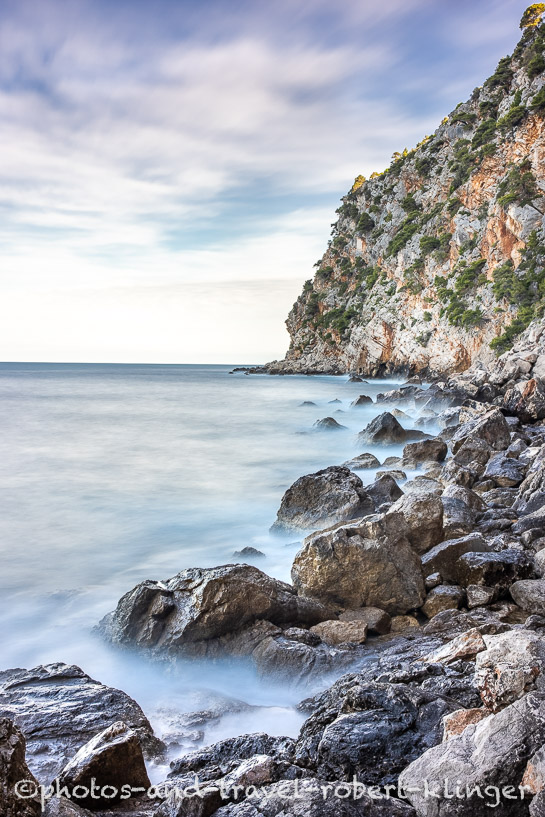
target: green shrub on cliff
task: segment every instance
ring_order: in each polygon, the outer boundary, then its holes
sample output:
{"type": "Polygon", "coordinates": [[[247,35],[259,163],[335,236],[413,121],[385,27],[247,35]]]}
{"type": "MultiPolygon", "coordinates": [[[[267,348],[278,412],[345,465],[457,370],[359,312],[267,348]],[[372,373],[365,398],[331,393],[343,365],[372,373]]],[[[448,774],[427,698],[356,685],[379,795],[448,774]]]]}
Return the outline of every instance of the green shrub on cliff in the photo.
{"type": "Polygon", "coordinates": [[[540,115],[545,115],[545,86],[543,86],[538,93],[534,96],[530,105],[531,110],[536,113],[540,115]]]}
{"type": "Polygon", "coordinates": [[[367,212],[363,212],[360,217],[357,224],[357,231],[361,233],[369,232],[371,230],[375,227],[375,222],[372,218],[367,212]]]}
{"type": "Polygon", "coordinates": [[[423,236],[420,240],[420,249],[424,256],[429,254],[434,250],[439,249],[441,245],[441,242],[439,238],[435,236],[423,236]]]}
{"type": "Polygon", "coordinates": [[[494,139],[496,130],[496,119],[489,118],[480,123],[476,130],[472,140],[472,148],[475,149],[484,145],[494,139]]]}
{"type": "Polygon", "coordinates": [[[499,88],[504,90],[504,91],[509,89],[514,74],[511,68],[511,58],[507,56],[501,59],[499,62],[495,72],[485,83],[485,87],[492,88],[499,88]]]}
{"type": "Polygon", "coordinates": [[[538,189],[531,167],[529,160],[525,160],[519,164],[513,165],[506,176],[499,185],[497,197],[498,204],[502,207],[506,207],[512,203],[516,203],[521,206],[529,205],[543,193],[538,189]]]}

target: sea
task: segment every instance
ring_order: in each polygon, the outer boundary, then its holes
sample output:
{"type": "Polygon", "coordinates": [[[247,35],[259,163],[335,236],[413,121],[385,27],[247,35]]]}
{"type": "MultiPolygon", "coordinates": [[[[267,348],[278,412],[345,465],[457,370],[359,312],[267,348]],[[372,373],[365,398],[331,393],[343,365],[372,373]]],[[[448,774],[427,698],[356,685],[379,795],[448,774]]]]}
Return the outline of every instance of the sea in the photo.
{"type": "MultiPolygon", "coordinates": [[[[398,379],[350,382],[347,376],[277,376],[230,373],[234,366],[0,363],[0,669],[60,662],[78,665],[94,679],[124,690],[140,703],[160,737],[170,735],[179,715],[204,708],[218,714],[177,748],[188,748],[246,732],[296,735],[304,718],[295,705],[326,680],[309,679],[308,688],[259,677],[251,663],[243,660],[186,660],[164,663],[106,645],[94,628],[120,597],[143,579],[166,579],[189,567],[208,567],[240,561],[232,554],[250,545],[265,555],[252,563],[270,575],[286,581],[303,535],[269,533],[284,492],[298,477],[369,451],[380,459],[401,453],[401,446],[361,446],[356,435],[384,408],[371,403],[357,409],[350,405],[361,394],[372,396],[400,385],[398,379]],[[334,431],[317,431],[313,423],[330,415],[344,428],[334,431]]],[[[358,472],[365,484],[373,481],[375,470],[358,472]]]]}

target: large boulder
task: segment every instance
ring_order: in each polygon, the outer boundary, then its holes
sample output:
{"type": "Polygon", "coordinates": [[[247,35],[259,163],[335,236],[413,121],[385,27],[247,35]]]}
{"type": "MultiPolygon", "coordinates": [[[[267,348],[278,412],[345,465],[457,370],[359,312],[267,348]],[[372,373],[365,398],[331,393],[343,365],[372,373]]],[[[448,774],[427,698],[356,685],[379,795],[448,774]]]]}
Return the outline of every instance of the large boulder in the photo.
{"type": "MultiPolygon", "coordinates": [[[[195,568],[185,570],[165,582],[145,581],[123,596],[114,612],[108,615],[101,624],[104,633],[111,642],[163,652],[205,654],[211,649],[223,647],[228,652],[234,649],[229,640],[232,635],[260,622],[276,625],[312,625],[332,617],[331,612],[315,601],[299,597],[291,586],[268,576],[254,566],[238,564],[205,569],[195,568]]],[[[257,645],[251,641],[247,649],[251,650],[257,645]]]]}
{"type": "MultiPolygon", "coordinates": [[[[146,768],[140,743],[137,734],[122,722],[116,722],[82,746],[60,773],[59,782],[61,787],[67,787],[69,792],[74,792],[77,786],[89,792],[88,796],[78,797],[77,803],[94,811],[114,803],[122,799],[124,785],[131,788],[131,794],[133,789],[147,790],[151,785],[146,768]],[[94,784],[98,788],[98,793],[90,792],[94,784]]],[[[85,793],[79,788],[79,793],[85,793]]]]}
{"type": "Polygon", "coordinates": [[[438,572],[443,580],[457,582],[457,576],[456,563],[463,554],[470,552],[488,552],[491,548],[482,535],[478,533],[473,533],[466,536],[444,541],[434,547],[423,556],[422,563],[425,577],[438,572]]]}
{"type": "Polygon", "coordinates": [[[137,734],[146,755],[151,758],[160,754],[166,748],[155,736],[151,726],[139,705],[124,692],[104,685],[86,675],[80,668],[59,663],[38,667],[31,670],[17,669],[0,672],[0,716],[11,718],[26,736],[28,765],[41,783],[49,783],[83,744],[116,722],[122,720],[137,734]]]}
{"type": "Polygon", "coordinates": [[[403,450],[403,465],[407,467],[416,467],[421,463],[430,461],[437,462],[442,462],[446,457],[448,450],[446,443],[438,437],[434,439],[424,440],[407,444],[403,450]]]}
{"type": "Polygon", "coordinates": [[[292,570],[292,578],[295,586],[301,595],[352,608],[367,606],[379,607],[392,615],[402,614],[421,605],[425,596],[421,564],[408,539],[409,529],[401,513],[389,513],[382,515],[374,515],[358,521],[354,526],[346,525],[313,534],[305,539],[303,547],[295,557],[292,570]]]}
{"type": "Polygon", "coordinates": [[[516,415],[524,423],[531,423],[545,418],[545,384],[539,378],[535,378],[515,384],[512,388],[506,391],[503,400],[503,408],[508,412],[516,415]]]}
{"type": "Polygon", "coordinates": [[[545,578],[533,580],[522,580],[514,582],[510,587],[510,593],[515,603],[529,614],[545,616],[545,578]]]}
{"type": "Polygon", "coordinates": [[[476,658],[476,666],[475,681],[484,705],[495,713],[520,698],[525,694],[536,687],[536,681],[541,692],[545,687],[545,678],[543,674],[545,667],[545,644],[541,634],[527,630],[522,630],[482,636],[486,645],[486,650],[479,653],[476,658]]]}
{"type": "Polygon", "coordinates": [[[410,764],[400,775],[399,783],[420,817],[485,817],[492,812],[499,817],[513,817],[527,813],[527,802],[521,803],[518,787],[521,783],[527,762],[545,741],[545,694],[530,693],[497,714],[488,716],[479,723],[467,726],[461,735],[431,748],[410,764]],[[458,798],[454,793],[457,787],[461,794],[458,798]],[[500,796],[507,790],[507,796],[500,796]],[[496,796],[496,788],[500,794],[496,796]]]}
{"type": "Polygon", "coordinates": [[[380,444],[387,444],[402,443],[412,440],[418,440],[427,438],[427,435],[420,431],[416,430],[405,430],[394,416],[389,412],[384,412],[376,417],[368,424],[364,430],[359,433],[358,438],[361,443],[380,444]]]}
{"type": "Polygon", "coordinates": [[[492,552],[469,552],[461,555],[454,567],[453,575],[455,581],[462,586],[478,585],[488,587],[495,587],[499,592],[506,591],[511,584],[516,581],[533,577],[534,573],[533,561],[528,554],[514,549],[507,549],[498,553],[492,552]]]}
{"type": "Polygon", "coordinates": [[[366,486],[365,490],[373,502],[375,512],[381,512],[386,510],[397,500],[403,496],[403,492],[398,485],[395,479],[389,474],[377,475],[377,479],[371,484],[366,486]]]}
{"type": "Polygon", "coordinates": [[[409,493],[403,496],[391,507],[390,511],[402,514],[408,527],[407,536],[414,550],[420,554],[424,553],[432,547],[438,544],[444,537],[443,520],[444,512],[441,498],[431,493],[418,495],[409,493]]]}
{"type": "Polygon", "coordinates": [[[348,468],[340,466],[333,466],[314,473],[301,477],[285,492],[272,530],[280,531],[289,530],[308,530],[315,529],[362,516],[375,510],[374,504],[364,488],[361,479],[348,468]]]}
{"type": "Polygon", "coordinates": [[[453,539],[461,537],[472,532],[475,525],[475,514],[465,501],[457,497],[443,494],[441,500],[443,507],[443,518],[444,538],[449,539],[453,539]]]}
{"type": "Polygon", "coordinates": [[[343,467],[353,470],[359,470],[379,468],[380,466],[380,462],[373,454],[367,453],[363,453],[354,458],[344,463],[343,462],[343,467]]]}
{"type": "Polygon", "coordinates": [[[484,473],[483,478],[492,480],[498,487],[514,487],[519,485],[524,479],[527,469],[524,463],[512,457],[499,453],[489,459],[484,473]]]}
{"type": "Polygon", "coordinates": [[[495,451],[500,451],[508,448],[511,440],[509,427],[504,416],[499,409],[494,409],[468,422],[462,424],[457,430],[451,441],[452,452],[456,454],[458,451],[467,440],[482,440],[486,443],[495,451]]]}
{"type": "Polygon", "coordinates": [[[346,621],[334,620],[326,621],[312,627],[311,632],[317,634],[323,642],[331,646],[335,646],[348,643],[363,644],[367,638],[367,624],[361,620],[346,621]]]}
{"type": "Polygon", "coordinates": [[[42,812],[40,800],[38,793],[38,783],[28,768],[25,757],[26,744],[22,732],[9,718],[0,717],[0,814],[6,817],[38,817],[42,812]]]}

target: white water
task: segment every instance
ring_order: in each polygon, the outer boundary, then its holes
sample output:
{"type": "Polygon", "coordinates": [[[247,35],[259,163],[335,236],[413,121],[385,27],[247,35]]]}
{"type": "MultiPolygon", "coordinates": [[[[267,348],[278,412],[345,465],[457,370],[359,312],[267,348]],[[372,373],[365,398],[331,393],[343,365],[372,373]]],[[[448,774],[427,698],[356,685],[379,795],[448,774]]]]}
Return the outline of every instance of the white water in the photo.
{"type": "MultiPolygon", "coordinates": [[[[291,561],[299,546],[293,535],[284,538],[268,534],[283,493],[297,477],[364,452],[355,435],[385,407],[349,408],[359,394],[374,396],[399,384],[391,380],[351,383],[344,377],[282,377],[230,375],[226,366],[134,366],[35,364],[1,364],[0,369],[0,418],[3,431],[0,453],[0,579],[0,669],[58,661],[79,664],[88,674],[135,696],[161,734],[173,714],[206,707],[206,689],[242,700],[254,708],[218,719],[206,732],[205,741],[256,730],[296,735],[301,719],[292,706],[309,692],[259,680],[250,664],[242,662],[180,662],[169,667],[106,646],[90,630],[126,591],[145,578],[165,579],[188,567],[233,563],[233,551],[252,545],[267,555],[254,563],[270,575],[289,581],[291,561]],[[331,415],[348,429],[336,432],[313,432],[313,421],[331,415]],[[300,407],[304,400],[314,401],[316,406],[300,407]]],[[[366,448],[380,459],[401,453],[401,446],[366,448]]],[[[375,471],[361,471],[364,483],[373,481],[375,471]]]]}

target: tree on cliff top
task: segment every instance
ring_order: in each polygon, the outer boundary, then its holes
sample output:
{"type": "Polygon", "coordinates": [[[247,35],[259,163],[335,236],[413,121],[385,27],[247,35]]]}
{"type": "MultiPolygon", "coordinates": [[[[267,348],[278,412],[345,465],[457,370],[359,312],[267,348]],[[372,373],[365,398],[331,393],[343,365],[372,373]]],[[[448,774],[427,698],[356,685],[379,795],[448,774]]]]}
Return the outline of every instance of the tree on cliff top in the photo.
{"type": "Polygon", "coordinates": [[[523,29],[537,26],[541,21],[542,16],[545,11],[545,3],[536,3],[529,6],[525,11],[520,22],[520,28],[523,29]]]}

